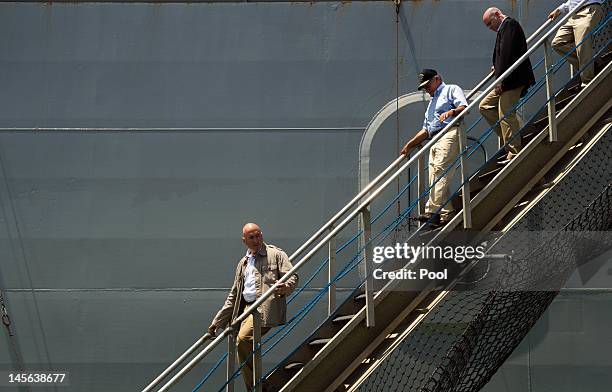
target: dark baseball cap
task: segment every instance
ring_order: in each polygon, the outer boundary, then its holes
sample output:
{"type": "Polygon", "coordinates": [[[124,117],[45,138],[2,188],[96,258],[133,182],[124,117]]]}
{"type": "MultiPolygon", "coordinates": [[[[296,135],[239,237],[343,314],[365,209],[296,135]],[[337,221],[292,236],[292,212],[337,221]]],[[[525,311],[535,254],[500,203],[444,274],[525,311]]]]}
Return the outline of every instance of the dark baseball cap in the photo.
{"type": "Polygon", "coordinates": [[[437,75],[438,75],[437,71],[433,69],[423,69],[419,75],[418,76],[418,90],[420,90],[432,79],[437,75]]]}

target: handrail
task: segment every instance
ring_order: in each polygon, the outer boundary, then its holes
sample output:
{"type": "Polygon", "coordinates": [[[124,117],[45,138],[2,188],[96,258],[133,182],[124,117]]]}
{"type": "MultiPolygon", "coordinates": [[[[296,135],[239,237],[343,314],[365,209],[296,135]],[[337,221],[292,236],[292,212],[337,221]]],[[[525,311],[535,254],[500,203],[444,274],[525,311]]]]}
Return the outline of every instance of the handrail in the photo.
{"type": "Polygon", "coordinates": [[[210,339],[214,335],[207,333],[200,338],[174,362],[167,368],[154,380],[142,391],[148,391],[156,385],[162,380],[169,374],[181,363],[201,346],[205,341],[210,339]]]}
{"type": "MultiPolygon", "coordinates": [[[[227,327],[195,357],[168,381],[158,392],[166,391],[188,372],[217,346],[223,339],[231,333],[266,300],[272,295],[280,284],[284,283],[295,273],[318,251],[365,209],[369,207],[370,203],[410,166],[417,162],[420,157],[447,132],[457,123],[500,82],[507,78],[512,72],[549,38],[551,34],[563,24],[588,0],[584,0],[571,11],[564,16],[530,48],[507,70],[492,83],[458,115],[447,125],[433,137],[430,141],[371,193],[337,225],[334,225],[338,219],[354,206],[406,157],[402,155],[395,160],[336,214],[289,257],[291,261],[311,245],[327,230],[330,232],[311,249],[282,277],[264,293],[245,311],[227,327]]],[[[170,372],[179,365],[177,360],[161,375],[145,388],[142,392],[149,392],[170,372]]],[[[545,29],[552,24],[553,20],[547,20],[528,40],[534,39],[545,29]]],[[[491,78],[492,72],[472,90],[476,92],[491,78]]],[[[179,359],[183,360],[187,357],[186,352],[179,359]]]]}

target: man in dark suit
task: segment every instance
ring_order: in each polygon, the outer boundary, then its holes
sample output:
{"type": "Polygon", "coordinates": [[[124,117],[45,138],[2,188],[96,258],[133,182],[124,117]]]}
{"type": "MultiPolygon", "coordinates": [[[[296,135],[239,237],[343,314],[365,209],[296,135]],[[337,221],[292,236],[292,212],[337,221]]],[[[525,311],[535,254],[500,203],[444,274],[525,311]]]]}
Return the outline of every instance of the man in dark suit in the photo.
{"type": "MultiPolygon", "coordinates": [[[[519,122],[514,107],[530,86],[534,84],[535,80],[530,61],[526,59],[505,79],[481,101],[479,108],[481,113],[491,126],[501,119],[500,124],[494,129],[503,141],[507,154],[506,158],[509,160],[515,157],[521,149],[521,139],[517,133],[519,129],[519,122]]],[[[519,23],[515,20],[505,15],[498,8],[492,7],[483,12],[483,22],[488,28],[497,33],[497,37],[493,54],[493,69],[495,78],[499,77],[513,65],[527,50],[527,45],[525,35],[519,23]]]]}

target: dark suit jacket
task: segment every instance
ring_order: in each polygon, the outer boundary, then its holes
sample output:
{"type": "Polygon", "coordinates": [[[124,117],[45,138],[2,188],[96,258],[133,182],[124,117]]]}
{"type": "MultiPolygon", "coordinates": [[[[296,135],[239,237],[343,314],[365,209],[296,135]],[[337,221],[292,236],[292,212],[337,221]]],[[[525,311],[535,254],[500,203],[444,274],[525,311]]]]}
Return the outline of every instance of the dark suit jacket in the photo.
{"type": "MultiPolygon", "coordinates": [[[[495,78],[500,76],[516,62],[527,50],[527,45],[525,35],[522,28],[518,22],[512,18],[508,17],[499,28],[497,35],[493,57],[493,63],[495,70],[494,74],[495,78]]],[[[535,79],[529,58],[528,58],[502,82],[502,90],[505,91],[514,89],[523,86],[523,96],[527,88],[535,83],[535,79]]]]}

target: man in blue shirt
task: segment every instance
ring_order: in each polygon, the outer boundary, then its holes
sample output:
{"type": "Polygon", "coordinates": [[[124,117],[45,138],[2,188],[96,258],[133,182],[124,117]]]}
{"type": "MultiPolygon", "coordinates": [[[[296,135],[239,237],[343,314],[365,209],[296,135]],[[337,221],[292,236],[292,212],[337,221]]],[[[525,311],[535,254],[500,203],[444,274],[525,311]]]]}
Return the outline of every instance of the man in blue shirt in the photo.
{"type": "MultiPolygon", "coordinates": [[[[431,223],[430,228],[448,223],[455,213],[449,199],[449,186],[455,171],[454,163],[459,153],[458,129],[460,125],[455,125],[448,130],[436,143],[431,146],[429,154],[429,183],[432,187],[425,208],[425,213],[418,217],[419,221],[431,223]]],[[[432,97],[426,111],[422,129],[410,140],[404,146],[401,153],[408,157],[412,149],[420,144],[425,140],[433,137],[437,134],[451,122],[453,118],[460,114],[468,105],[463,91],[459,86],[445,84],[439,74],[434,69],[424,69],[419,75],[419,90],[423,89],[432,97]]]]}
{"type": "MultiPolygon", "coordinates": [[[[557,32],[552,42],[553,48],[562,55],[570,51],[584,39],[584,41],[573,53],[568,56],[567,60],[577,69],[585,65],[592,57],[592,38],[589,34],[593,29],[603,18],[603,11],[601,6],[602,0],[589,0],[582,6],[580,10],[569,19],[557,32]]],[[[550,13],[548,18],[552,20],[562,14],[566,14],[578,6],[581,0],[568,0],[550,13]]],[[[594,73],[593,62],[587,65],[581,75],[582,84],[585,85],[594,77],[594,73]]]]}

